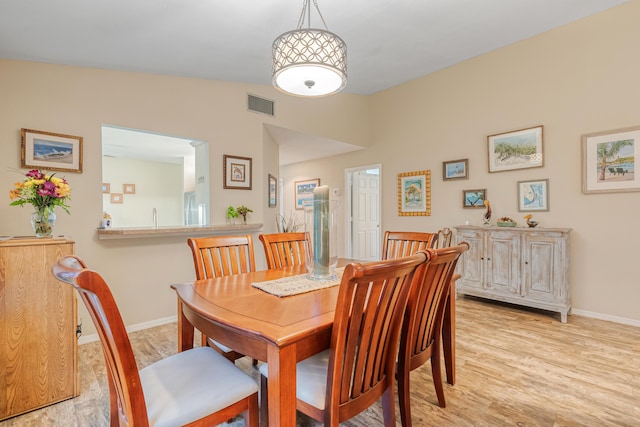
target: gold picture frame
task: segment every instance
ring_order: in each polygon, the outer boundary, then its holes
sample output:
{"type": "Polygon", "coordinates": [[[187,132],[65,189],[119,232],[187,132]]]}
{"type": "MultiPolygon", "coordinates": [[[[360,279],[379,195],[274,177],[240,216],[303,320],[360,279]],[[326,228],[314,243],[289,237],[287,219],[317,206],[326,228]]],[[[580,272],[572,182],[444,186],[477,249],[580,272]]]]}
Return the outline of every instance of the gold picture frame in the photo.
{"type": "Polygon", "coordinates": [[[48,171],[56,171],[82,173],[83,161],[83,137],[22,128],[21,131],[21,168],[42,169],[48,171]]]}
{"type": "Polygon", "coordinates": [[[419,171],[402,173],[398,174],[398,215],[403,216],[431,216],[431,177],[430,170],[419,171]]]}

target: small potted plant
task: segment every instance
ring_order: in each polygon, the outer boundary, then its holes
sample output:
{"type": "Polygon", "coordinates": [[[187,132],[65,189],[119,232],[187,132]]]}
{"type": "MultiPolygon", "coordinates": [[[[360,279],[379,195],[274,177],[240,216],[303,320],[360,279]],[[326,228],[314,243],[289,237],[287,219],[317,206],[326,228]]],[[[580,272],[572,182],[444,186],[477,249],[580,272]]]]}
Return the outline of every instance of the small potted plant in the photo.
{"type": "Polygon", "coordinates": [[[252,209],[249,208],[243,205],[241,205],[235,209],[237,213],[236,212],[236,216],[240,214],[243,218],[243,223],[246,224],[246,217],[248,213],[253,212],[252,209]]]}
{"type": "Polygon", "coordinates": [[[227,219],[231,222],[229,223],[234,224],[235,217],[236,218],[238,218],[238,212],[233,206],[229,206],[227,209],[227,219]]]}

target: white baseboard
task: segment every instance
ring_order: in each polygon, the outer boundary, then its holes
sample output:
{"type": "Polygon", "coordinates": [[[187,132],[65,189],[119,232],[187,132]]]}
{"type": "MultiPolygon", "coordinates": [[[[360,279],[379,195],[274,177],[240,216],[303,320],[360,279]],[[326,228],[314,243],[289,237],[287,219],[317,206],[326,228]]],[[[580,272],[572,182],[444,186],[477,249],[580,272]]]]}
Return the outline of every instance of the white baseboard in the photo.
{"type": "Polygon", "coordinates": [[[601,320],[610,321],[616,323],[628,325],[633,326],[640,327],[640,320],[631,319],[599,313],[592,312],[584,310],[572,309],[570,314],[574,314],[586,317],[593,318],[601,320]]]}
{"type": "MultiPolygon", "coordinates": [[[[581,316],[587,317],[633,326],[640,327],[640,320],[631,319],[615,316],[592,312],[584,310],[572,309],[571,313],[581,316]]],[[[146,329],[170,323],[177,322],[177,315],[138,324],[132,325],[126,328],[129,333],[146,329]]],[[[78,341],[78,345],[98,341],[99,338],[97,334],[90,334],[92,335],[81,336],[78,341]]]]}
{"type": "MultiPolygon", "coordinates": [[[[126,328],[127,332],[130,333],[171,323],[177,322],[177,316],[172,316],[164,318],[158,319],[151,321],[132,325],[126,328]]],[[[87,343],[98,341],[99,337],[97,333],[84,336],[82,336],[78,339],[78,344],[81,345],[87,343]]]]}

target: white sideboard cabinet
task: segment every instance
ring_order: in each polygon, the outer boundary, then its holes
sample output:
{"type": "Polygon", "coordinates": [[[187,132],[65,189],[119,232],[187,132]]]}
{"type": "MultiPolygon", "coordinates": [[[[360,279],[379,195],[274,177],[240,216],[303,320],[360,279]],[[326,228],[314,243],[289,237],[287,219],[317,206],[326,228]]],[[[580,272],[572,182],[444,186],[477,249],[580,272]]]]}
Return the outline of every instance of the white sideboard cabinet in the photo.
{"type": "Polygon", "coordinates": [[[470,249],[463,255],[458,263],[457,270],[462,276],[456,283],[456,294],[474,296],[552,311],[560,313],[562,323],[566,322],[571,309],[571,301],[569,275],[570,228],[534,228],[483,226],[465,226],[456,226],[457,243],[464,241],[470,244],[470,249]]]}

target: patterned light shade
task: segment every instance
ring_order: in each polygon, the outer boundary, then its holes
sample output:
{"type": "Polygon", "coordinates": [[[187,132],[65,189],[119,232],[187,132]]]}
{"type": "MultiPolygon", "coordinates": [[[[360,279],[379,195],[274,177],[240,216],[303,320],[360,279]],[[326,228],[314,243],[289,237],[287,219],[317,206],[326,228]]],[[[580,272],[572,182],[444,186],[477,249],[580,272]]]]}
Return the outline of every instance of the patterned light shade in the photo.
{"type": "Polygon", "coordinates": [[[335,34],[326,30],[307,28],[299,28],[280,35],[273,43],[273,53],[272,84],[278,89],[289,94],[306,97],[320,97],[336,93],[342,90],[347,84],[347,68],[346,45],[342,39],[335,34]]]}

